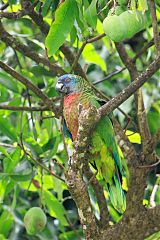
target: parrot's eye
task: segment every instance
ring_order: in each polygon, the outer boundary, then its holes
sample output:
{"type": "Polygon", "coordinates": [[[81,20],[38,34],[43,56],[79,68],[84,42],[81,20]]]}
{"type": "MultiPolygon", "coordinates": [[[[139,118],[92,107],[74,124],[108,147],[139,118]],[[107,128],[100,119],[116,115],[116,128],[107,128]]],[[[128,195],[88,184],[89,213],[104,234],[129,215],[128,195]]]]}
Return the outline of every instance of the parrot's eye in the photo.
{"type": "Polygon", "coordinates": [[[70,82],[70,78],[66,78],[65,80],[65,84],[66,83],[70,82]]]}

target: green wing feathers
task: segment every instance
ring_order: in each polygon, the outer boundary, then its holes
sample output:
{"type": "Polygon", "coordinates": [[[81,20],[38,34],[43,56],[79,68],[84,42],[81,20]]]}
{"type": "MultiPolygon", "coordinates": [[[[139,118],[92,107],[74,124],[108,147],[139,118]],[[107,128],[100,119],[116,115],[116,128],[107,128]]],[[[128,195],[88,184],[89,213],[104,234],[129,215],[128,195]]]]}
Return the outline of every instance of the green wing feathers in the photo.
{"type": "Polygon", "coordinates": [[[114,131],[110,119],[106,116],[98,123],[95,130],[93,134],[91,152],[92,159],[91,162],[96,166],[97,170],[97,178],[103,185],[109,193],[110,200],[113,206],[120,214],[124,213],[126,206],[126,198],[125,193],[127,189],[127,184],[126,186],[128,172],[120,157],[117,146],[115,140],[114,131]]]}

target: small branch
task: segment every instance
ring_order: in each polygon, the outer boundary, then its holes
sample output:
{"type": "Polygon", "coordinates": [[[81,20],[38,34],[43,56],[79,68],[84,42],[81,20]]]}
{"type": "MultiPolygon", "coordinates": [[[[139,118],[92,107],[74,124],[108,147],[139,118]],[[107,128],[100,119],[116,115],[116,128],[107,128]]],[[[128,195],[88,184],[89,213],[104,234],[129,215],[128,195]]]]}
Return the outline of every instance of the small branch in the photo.
{"type": "Polygon", "coordinates": [[[16,146],[9,144],[5,144],[7,143],[0,142],[0,146],[10,148],[15,148],[16,146]]]}
{"type": "Polygon", "coordinates": [[[6,9],[9,5],[9,3],[7,2],[5,3],[0,7],[0,11],[2,11],[6,9]]]}
{"type": "Polygon", "coordinates": [[[54,173],[54,172],[50,170],[42,163],[33,157],[30,153],[26,151],[24,147],[22,147],[21,143],[20,146],[23,150],[26,155],[37,165],[39,166],[47,172],[58,179],[64,182],[66,181],[60,177],[54,173]]]}
{"type": "Polygon", "coordinates": [[[7,44],[7,45],[20,52],[34,61],[39,64],[41,63],[42,64],[50,69],[55,75],[64,74],[65,72],[62,68],[54,63],[51,63],[49,60],[33,51],[27,46],[18,41],[17,39],[12,36],[7,32],[5,30],[0,21],[0,39],[7,44]]]}
{"type": "Polygon", "coordinates": [[[21,10],[17,12],[0,12],[0,18],[14,19],[18,19],[24,16],[25,15],[27,15],[27,12],[23,10],[21,10]]]}
{"type": "MultiPolygon", "coordinates": [[[[53,176],[62,181],[65,182],[65,180],[60,177],[53,172],[53,171],[48,168],[41,162],[40,161],[41,159],[40,158],[38,159],[35,158],[29,153],[24,145],[23,140],[23,136],[22,125],[22,121],[23,113],[22,111],[21,115],[20,132],[20,142],[18,144],[19,147],[23,150],[24,154],[30,158],[35,164],[39,166],[53,176]]],[[[25,104],[25,101],[24,102],[25,104]]]]}
{"type": "Polygon", "coordinates": [[[102,34],[90,39],[86,39],[83,43],[76,56],[71,67],[71,71],[74,69],[77,64],[80,57],[86,45],[89,43],[95,42],[101,39],[105,36],[106,36],[104,32],[103,34],[102,34]]]}
{"type": "Polygon", "coordinates": [[[132,58],[133,63],[135,63],[138,58],[144,53],[152,46],[154,45],[154,41],[152,38],[143,48],[139,50],[137,54],[132,58]]]}
{"type": "Polygon", "coordinates": [[[126,69],[126,67],[124,67],[119,70],[113,72],[109,74],[104,78],[93,83],[95,85],[107,80],[116,75],[120,73],[126,69]]]}
{"type": "Polygon", "coordinates": [[[39,97],[57,116],[58,112],[59,108],[58,108],[54,105],[52,100],[47,97],[39,88],[26,78],[25,77],[21,75],[13,69],[6,64],[1,61],[0,62],[0,68],[1,68],[12,76],[17,80],[23,84],[27,87],[39,97]]]}
{"type": "MultiPolygon", "coordinates": [[[[137,114],[139,131],[142,139],[142,148],[144,155],[146,152],[146,147],[145,149],[146,144],[150,139],[151,138],[150,131],[148,125],[145,109],[144,104],[143,98],[142,94],[141,89],[137,89],[137,90],[134,94],[136,109],[137,114]]],[[[132,83],[138,76],[138,72],[136,66],[133,62],[133,61],[128,55],[122,43],[115,43],[115,45],[120,56],[122,61],[128,70],[130,74],[131,79],[132,83]]]]}
{"type": "Polygon", "coordinates": [[[152,19],[152,23],[154,38],[155,45],[157,50],[157,54],[160,55],[160,37],[158,27],[158,25],[156,13],[155,1],[153,0],[148,1],[150,2],[150,7],[152,19]]]}
{"type": "Polygon", "coordinates": [[[101,107],[99,109],[100,115],[103,116],[107,114],[108,114],[114,110],[125,101],[150,78],[160,67],[160,57],[159,57],[151,63],[146,70],[142,73],[130,84],[124,89],[116,96],[109,101],[101,107]]]}
{"type": "MultiPolygon", "coordinates": [[[[73,53],[70,49],[66,44],[63,44],[60,48],[60,49],[66,58],[70,65],[71,67],[74,61],[75,57],[73,53]]],[[[81,66],[77,61],[77,64],[75,65],[73,69],[74,73],[83,77],[83,78],[87,79],[86,75],[81,66]]]]}
{"type": "Polygon", "coordinates": [[[87,43],[86,41],[84,42],[83,43],[76,56],[71,67],[71,71],[74,69],[83,51],[87,43]]]}
{"type": "MultiPolygon", "coordinates": [[[[16,12],[0,12],[0,18],[16,19],[20,18],[26,15],[33,9],[34,9],[34,8],[37,4],[39,0],[35,0],[33,4],[29,4],[29,6],[25,9],[20,10],[16,12]]],[[[1,7],[0,11],[1,10],[5,10],[1,8],[3,7],[1,7]]],[[[7,2],[6,5],[9,5],[7,2]]],[[[5,7],[6,9],[6,6],[5,7]]]]}
{"type": "MultiPolygon", "coordinates": [[[[135,63],[138,58],[148,50],[148,48],[149,48],[154,45],[154,43],[153,39],[150,41],[141,49],[139,51],[132,59],[132,62],[135,63]]],[[[124,67],[119,70],[113,72],[109,74],[104,78],[95,82],[94,81],[94,85],[98,84],[109,79],[125,70],[127,68],[125,67],[124,67]]]]}
{"type": "Polygon", "coordinates": [[[114,0],[109,0],[104,7],[104,8],[101,9],[97,14],[97,16],[101,14],[113,1],[114,0]]]}
{"type": "Polygon", "coordinates": [[[17,111],[33,111],[31,112],[36,111],[49,111],[51,110],[47,107],[46,106],[42,107],[36,107],[22,106],[16,106],[2,105],[0,103],[0,109],[6,110],[17,111]]]}

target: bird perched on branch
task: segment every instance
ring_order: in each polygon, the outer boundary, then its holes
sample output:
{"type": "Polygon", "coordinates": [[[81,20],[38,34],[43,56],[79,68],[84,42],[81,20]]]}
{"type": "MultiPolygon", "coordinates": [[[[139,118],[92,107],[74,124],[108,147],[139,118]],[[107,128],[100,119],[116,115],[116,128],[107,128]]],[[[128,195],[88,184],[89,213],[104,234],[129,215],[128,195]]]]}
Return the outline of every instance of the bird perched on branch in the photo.
{"type": "MultiPolygon", "coordinates": [[[[118,213],[123,214],[126,208],[126,198],[125,193],[127,189],[127,184],[126,186],[127,178],[127,168],[125,163],[120,156],[116,142],[114,132],[110,118],[107,115],[98,122],[95,128],[91,137],[90,146],[89,150],[90,156],[89,162],[96,170],[96,176],[100,183],[103,185],[104,189],[108,191],[110,200],[114,208],[118,213]]],[[[57,91],[64,94],[64,105],[63,112],[65,121],[64,124],[64,130],[65,134],[73,140],[71,141],[75,141],[77,136],[78,130],[78,125],[79,105],[83,106],[82,111],[91,107],[99,108],[104,102],[95,95],[90,84],[86,80],[79,76],[71,74],[65,74],[59,78],[56,87],[57,91]]]]}

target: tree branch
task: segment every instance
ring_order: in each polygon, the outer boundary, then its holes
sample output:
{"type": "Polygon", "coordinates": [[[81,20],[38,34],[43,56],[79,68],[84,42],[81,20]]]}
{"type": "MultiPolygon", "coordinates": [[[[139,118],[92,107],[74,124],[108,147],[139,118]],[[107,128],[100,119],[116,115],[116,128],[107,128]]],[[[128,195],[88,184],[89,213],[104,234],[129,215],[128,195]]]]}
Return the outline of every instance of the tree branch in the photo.
{"type": "Polygon", "coordinates": [[[89,43],[95,42],[101,39],[105,36],[107,35],[104,33],[102,34],[101,34],[97,36],[90,39],[86,39],[83,43],[76,56],[72,64],[71,69],[72,71],[74,69],[77,64],[80,57],[86,45],[89,43]]]}
{"type": "Polygon", "coordinates": [[[35,52],[34,52],[27,46],[21,43],[15,38],[12,36],[7,32],[5,30],[0,21],[0,39],[8,45],[14,49],[20,52],[26,56],[30,58],[37,63],[40,64],[40,63],[47,67],[52,71],[53,71],[55,75],[64,74],[65,72],[62,68],[54,63],[52,63],[47,59],[45,57],[41,56],[35,52]]]}
{"type": "MultiPolygon", "coordinates": [[[[151,40],[141,49],[139,51],[132,59],[133,63],[135,63],[138,58],[148,50],[148,48],[149,48],[154,45],[154,41],[153,39],[151,40]]],[[[106,77],[102,79],[95,82],[94,81],[94,85],[98,84],[109,79],[125,70],[127,68],[125,67],[122,68],[116,71],[114,71],[106,76],[106,77]]]]}
{"type": "MultiPolygon", "coordinates": [[[[16,19],[20,18],[26,15],[36,6],[39,1],[40,0],[35,0],[33,4],[30,3],[27,7],[27,8],[20,10],[16,12],[0,12],[0,18],[16,19]]],[[[6,5],[9,6],[9,4],[6,5]]],[[[0,10],[4,10],[2,9],[0,9],[0,10]]]]}
{"type": "Polygon", "coordinates": [[[160,55],[160,37],[158,27],[156,12],[156,9],[154,0],[150,0],[149,3],[150,1],[150,7],[152,19],[152,23],[154,38],[155,45],[157,50],[157,54],[160,55]]]}
{"type": "Polygon", "coordinates": [[[9,3],[7,2],[3,4],[0,8],[1,11],[5,10],[9,5],[9,3]]]}
{"type": "Polygon", "coordinates": [[[13,69],[6,64],[1,61],[0,62],[0,68],[1,68],[12,76],[17,80],[23,84],[29,89],[37,95],[49,108],[51,110],[56,114],[57,117],[59,113],[59,111],[60,109],[54,105],[53,101],[46,96],[39,88],[26,78],[25,77],[21,75],[13,69]]]}
{"type": "Polygon", "coordinates": [[[47,107],[46,106],[42,107],[36,107],[22,106],[14,106],[4,105],[0,104],[0,109],[3,110],[1,109],[5,110],[18,111],[48,111],[51,110],[47,107]]]}
{"type": "MultiPolygon", "coordinates": [[[[143,99],[142,93],[140,89],[138,89],[138,91],[134,93],[135,99],[136,109],[137,113],[138,123],[140,133],[142,140],[142,147],[144,155],[145,155],[146,149],[146,144],[150,139],[151,137],[149,129],[147,120],[146,115],[143,99]]],[[[129,72],[131,77],[131,81],[133,82],[136,78],[138,76],[138,72],[135,64],[134,64],[132,59],[128,57],[128,55],[122,43],[117,43],[115,44],[118,52],[122,60],[129,72]]]]}
{"type": "Polygon", "coordinates": [[[114,110],[125,101],[136,91],[160,68],[160,57],[156,57],[158,58],[152,62],[145,71],[138,76],[135,80],[124,89],[116,96],[114,97],[109,101],[101,107],[99,108],[99,112],[101,116],[108,114],[114,110]]]}
{"type": "MultiPolygon", "coordinates": [[[[160,216],[160,206],[158,206],[152,209],[145,209],[143,206],[143,210],[139,212],[140,213],[134,215],[134,219],[132,216],[130,219],[125,217],[117,224],[112,226],[107,229],[103,229],[101,232],[101,236],[102,236],[101,240],[110,240],[117,239],[117,237],[121,237],[118,239],[125,240],[132,239],[133,235],[135,240],[141,240],[156,232],[160,230],[159,228],[160,216]]],[[[134,207],[136,203],[137,202],[135,202],[134,207]]],[[[134,209],[133,205],[132,208],[134,209]]]]}

